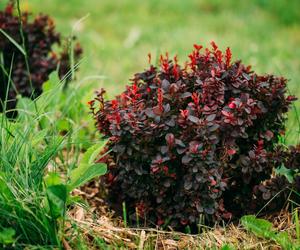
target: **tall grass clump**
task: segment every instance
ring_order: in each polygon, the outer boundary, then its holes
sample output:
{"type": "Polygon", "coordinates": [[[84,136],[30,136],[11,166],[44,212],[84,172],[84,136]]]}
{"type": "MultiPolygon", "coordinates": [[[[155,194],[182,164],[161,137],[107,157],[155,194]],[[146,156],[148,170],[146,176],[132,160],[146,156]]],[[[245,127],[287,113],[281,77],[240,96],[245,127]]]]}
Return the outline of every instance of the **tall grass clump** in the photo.
{"type": "Polygon", "coordinates": [[[95,158],[99,153],[105,142],[100,141],[94,146],[86,150],[79,161],[79,156],[82,152],[83,144],[78,142],[78,134],[80,127],[75,127],[76,119],[72,120],[69,110],[60,109],[63,102],[65,107],[72,105],[76,106],[75,94],[71,99],[64,99],[63,84],[47,82],[45,86],[49,89],[36,100],[31,100],[27,98],[20,98],[17,107],[18,115],[13,122],[9,121],[5,114],[1,114],[0,119],[0,236],[0,246],[7,245],[21,248],[28,245],[56,247],[61,245],[64,235],[65,224],[68,219],[67,210],[74,201],[70,193],[74,188],[79,187],[92,178],[105,173],[105,164],[94,164],[95,158]],[[68,120],[71,125],[68,131],[62,133],[59,123],[68,120]],[[58,116],[57,110],[61,110],[58,116]]]}
{"type": "Polygon", "coordinates": [[[15,232],[18,244],[59,245],[58,229],[55,218],[52,217],[49,208],[46,204],[44,184],[44,175],[47,167],[51,160],[55,158],[64,145],[63,140],[51,138],[47,136],[46,130],[39,131],[35,123],[37,120],[30,120],[26,122],[21,122],[10,123],[2,114],[0,145],[1,149],[0,154],[0,184],[1,188],[0,197],[0,213],[1,229],[12,228],[15,232]],[[46,144],[42,140],[47,140],[50,142],[46,144]]]}
{"type": "MultiPolygon", "coordinates": [[[[34,84],[34,73],[30,69],[30,62],[37,58],[30,50],[30,44],[26,43],[28,38],[27,29],[22,30],[23,26],[19,26],[18,18],[12,16],[12,5],[8,5],[6,11],[0,15],[2,19],[7,18],[16,25],[1,26],[1,33],[4,38],[4,48],[9,47],[12,51],[6,50],[2,52],[1,82],[7,87],[2,88],[1,97],[0,132],[0,246],[6,246],[20,248],[30,245],[49,247],[60,247],[63,240],[68,207],[74,202],[70,192],[92,178],[105,172],[105,164],[93,164],[95,156],[103,146],[103,141],[98,141],[97,145],[89,149],[90,142],[90,135],[86,132],[88,128],[88,122],[83,120],[82,114],[78,114],[78,110],[87,110],[82,100],[89,90],[89,86],[82,87],[79,92],[79,85],[70,87],[66,93],[63,89],[73,69],[64,68],[66,74],[61,82],[61,71],[55,71],[50,76],[51,70],[46,72],[39,68],[41,74],[46,73],[45,78],[38,78],[40,82],[38,90],[34,84]],[[21,74],[14,62],[15,56],[24,67],[21,74]],[[3,29],[7,28],[11,29],[16,26],[12,37],[3,29]],[[7,119],[14,113],[14,122],[7,119]],[[86,150],[80,162],[78,157],[86,150]],[[22,81],[17,77],[18,73],[23,76],[22,81]],[[16,88],[16,83],[20,88],[16,88]],[[11,96],[11,91],[15,93],[11,96]]],[[[39,32],[39,21],[44,25],[50,25],[46,17],[41,17],[32,24],[28,24],[29,33],[37,27],[36,32],[39,32]]],[[[70,60],[65,52],[61,58],[68,66],[70,60]]],[[[23,25],[27,25],[27,15],[22,16],[23,25]]],[[[46,33],[51,37],[50,30],[46,33]]],[[[48,49],[52,47],[45,45],[48,49]]]]}

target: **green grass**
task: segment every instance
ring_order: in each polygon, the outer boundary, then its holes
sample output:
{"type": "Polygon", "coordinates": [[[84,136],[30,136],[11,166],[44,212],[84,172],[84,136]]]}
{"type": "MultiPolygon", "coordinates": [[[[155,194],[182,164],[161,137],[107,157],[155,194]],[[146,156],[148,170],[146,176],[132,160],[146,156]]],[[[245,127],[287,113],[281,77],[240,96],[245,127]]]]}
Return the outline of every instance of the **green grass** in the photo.
{"type": "MultiPolygon", "coordinates": [[[[273,1],[261,0],[248,1],[194,0],[187,1],[177,0],[151,0],[145,1],[123,0],[89,0],[85,1],[77,0],[62,1],[58,0],[43,0],[42,5],[40,0],[24,0],[21,5],[23,9],[27,9],[34,13],[45,12],[54,17],[59,31],[66,35],[71,34],[70,30],[79,19],[89,14],[73,31],[83,45],[85,53],[79,77],[90,75],[104,75],[108,78],[103,81],[93,81],[99,87],[104,86],[111,95],[119,93],[127,83],[134,73],[142,71],[147,65],[147,55],[150,51],[155,58],[159,53],[167,51],[172,54],[177,54],[182,61],[186,60],[188,54],[191,50],[194,43],[208,45],[211,40],[215,40],[222,48],[231,47],[235,59],[242,59],[244,63],[253,65],[253,69],[259,73],[272,73],[285,76],[289,81],[289,88],[292,93],[300,97],[300,88],[298,82],[300,78],[300,16],[299,12],[300,4],[299,0],[277,0],[273,1]]],[[[299,129],[295,114],[290,114],[289,128],[292,132],[289,136],[288,140],[291,144],[296,142],[299,129]]],[[[300,105],[298,101],[295,108],[300,109],[300,105]]],[[[5,3],[0,3],[1,7],[5,3]]]]}
{"type": "MultiPolygon", "coordinates": [[[[95,160],[99,155],[104,143],[100,137],[93,139],[93,133],[89,130],[88,121],[84,121],[84,116],[78,114],[78,110],[82,110],[88,117],[88,110],[82,102],[86,93],[86,88],[79,88],[75,85],[66,93],[55,72],[44,85],[44,93],[34,101],[27,98],[19,98],[17,107],[18,117],[12,122],[4,115],[0,113],[0,230],[0,248],[6,245],[15,249],[30,248],[34,246],[38,249],[52,249],[56,247],[62,248],[62,240],[66,237],[65,232],[66,222],[72,223],[67,214],[68,209],[74,204],[83,201],[70,195],[71,191],[98,176],[106,173],[106,167],[103,163],[95,164],[95,160]]],[[[71,232],[76,233],[76,229],[72,228],[71,232]]]]}

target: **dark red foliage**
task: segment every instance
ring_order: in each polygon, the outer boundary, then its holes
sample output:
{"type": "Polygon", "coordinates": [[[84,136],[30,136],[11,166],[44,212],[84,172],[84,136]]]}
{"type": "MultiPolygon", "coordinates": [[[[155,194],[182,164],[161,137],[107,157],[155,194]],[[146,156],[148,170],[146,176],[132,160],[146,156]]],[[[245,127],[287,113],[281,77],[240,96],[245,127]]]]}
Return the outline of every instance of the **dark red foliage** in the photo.
{"type": "Polygon", "coordinates": [[[249,204],[254,198],[253,188],[270,178],[274,164],[270,157],[274,152],[280,133],[284,128],[285,114],[294,98],[285,96],[287,80],[282,77],[276,77],[272,75],[256,75],[249,66],[242,65],[241,61],[231,62],[232,53],[228,47],[224,55],[212,41],[212,49],[203,50],[201,45],[195,45],[188,61],[183,68],[178,65],[177,60],[170,60],[167,54],[161,57],[161,67],[157,68],[151,65],[149,69],[134,76],[131,86],[127,86],[126,90],[113,101],[103,101],[103,89],[96,99],[90,103],[98,130],[110,139],[108,149],[112,150],[103,161],[109,162],[109,172],[105,179],[108,189],[108,194],[112,203],[120,206],[124,201],[133,222],[136,217],[136,208],[142,208],[144,217],[149,222],[159,225],[167,225],[180,230],[188,225],[192,228],[196,228],[199,218],[204,216],[208,224],[238,216],[258,206],[249,204]]]}
{"type": "Polygon", "coordinates": [[[282,146],[277,146],[275,149],[273,154],[270,154],[270,162],[279,169],[283,167],[287,170],[292,177],[293,175],[292,181],[288,181],[288,179],[283,175],[279,175],[275,176],[268,180],[254,187],[254,194],[253,199],[251,203],[255,206],[256,210],[264,208],[268,211],[281,209],[286,202],[288,197],[296,203],[300,203],[300,161],[300,145],[295,146],[290,146],[289,148],[282,146]],[[267,206],[263,205],[268,202],[267,206]],[[262,202],[263,199],[266,202],[262,202]]]}
{"type": "MultiPolygon", "coordinates": [[[[26,65],[25,57],[20,51],[4,34],[0,33],[0,53],[2,57],[0,73],[0,99],[3,105],[8,87],[9,79],[11,77],[11,81],[8,93],[8,97],[7,110],[16,107],[16,95],[19,94],[23,96],[34,98],[41,94],[43,83],[47,81],[50,73],[54,71],[59,67],[59,76],[62,78],[70,69],[70,61],[68,49],[66,47],[58,57],[54,52],[53,45],[60,45],[61,41],[60,34],[56,32],[53,20],[45,15],[39,15],[31,22],[29,19],[29,14],[25,12],[21,16],[22,23],[22,27],[25,43],[25,47],[30,75],[26,65]],[[12,69],[11,76],[10,76],[10,69],[12,69]]],[[[14,8],[14,4],[8,4],[5,10],[0,12],[0,28],[21,46],[23,43],[21,33],[21,27],[19,17],[13,13],[14,8]]],[[[75,59],[77,61],[83,50],[77,44],[74,54],[75,59]]],[[[2,109],[2,105],[0,105],[0,112],[2,109]]]]}

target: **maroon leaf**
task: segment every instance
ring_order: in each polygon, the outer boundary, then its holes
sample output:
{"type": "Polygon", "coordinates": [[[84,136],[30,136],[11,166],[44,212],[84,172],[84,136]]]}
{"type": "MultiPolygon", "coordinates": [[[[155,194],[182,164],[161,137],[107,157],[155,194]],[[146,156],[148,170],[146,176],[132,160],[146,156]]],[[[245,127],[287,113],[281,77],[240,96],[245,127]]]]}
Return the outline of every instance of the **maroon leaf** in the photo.
{"type": "Polygon", "coordinates": [[[194,116],[190,115],[189,114],[188,118],[191,122],[195,123],[199,123],[200,120],[198,120],[200,119],[194,116]]]}
{"type": "Polygon", "coordinates": [[[212,114],[208,116],[207,115],[206,120],[209,122],[214,121],[215,117],[216,119],[216,114],[212,114]]]}

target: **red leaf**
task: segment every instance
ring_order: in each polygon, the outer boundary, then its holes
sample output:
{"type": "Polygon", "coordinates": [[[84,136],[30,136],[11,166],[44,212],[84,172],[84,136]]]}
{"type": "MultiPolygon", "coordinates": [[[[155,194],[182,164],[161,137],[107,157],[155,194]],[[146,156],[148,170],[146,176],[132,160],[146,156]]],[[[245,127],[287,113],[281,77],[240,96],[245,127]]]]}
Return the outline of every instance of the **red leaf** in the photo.
{"type": "Polygon", "coordinates": [[[228,155],[232,155],[236,154],[236,150],[234,149],[230,149],[228,150],[227,151],[228,155]]]}
{"type": "Polygon", "coordinates": [[[214,120],[216,116],[216,114],[212,114],[208,116],[207,115],[206,119],[209,123],[210,122],[214,120]]]}
{"type": "Polygon", "coordinates": [[[211,179],[211,184],[210,182],[211,186],[214,186],[218,183],[213,179],[211,179]]]}
{"type": "Polygon", "coordinates": [[[203,46],[195,44],[194,43],[194,48],[198,51],[200,51],[203,47],[203,46]]]}
{"type": "Polygon", "coordinates": [[[221,113],[226,117],[232,117],[233,116],[232,113],[228,112],[229,111],[222,110],[221,113]]]}
{"type": "Polygon", "coordinates": [[[235,109],[236,108],[236,104],[233,102],[231,102],[228,106],[230,107],[228,108],[235,109]]]}

